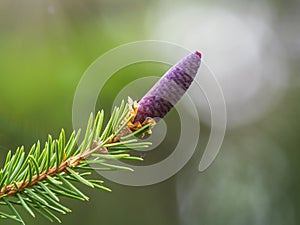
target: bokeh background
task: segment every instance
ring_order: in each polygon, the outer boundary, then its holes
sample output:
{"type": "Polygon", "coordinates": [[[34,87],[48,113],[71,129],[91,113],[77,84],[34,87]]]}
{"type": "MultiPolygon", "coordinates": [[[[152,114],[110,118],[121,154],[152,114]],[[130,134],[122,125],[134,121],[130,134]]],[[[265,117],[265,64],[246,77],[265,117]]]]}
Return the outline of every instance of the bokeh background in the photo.
{"type": "MultiPolygon", "coordinates": [[[[113,189],[112,194],[81,187],[92,199],[87,203],[67,199],[66,204],[73,209],[72,213],[62,217],[63,224],[133,224],[198,225],[238,224],[251,225],[280,224],[295,225],[300,223],[300,182],[299,178],[300,160],[299,146],[300,142],[300,78],[299,74],[300,64],[300,2],[291,0],[235,1],[209,1],[133,0],[119,1],[97,0],[82,1],[76,0],[51,0],[37,1],[1,0],[0,5],[0,160],[2,164],[8,150],[24,144],[27,149],[37,140],[45,141],[48,133],[56,137],[62,127],[70,134],[72,130],[72,103],[77,84],[86,69],[97,57],[118,45],[137,40],[154,39],[174,42],[192,50],[197,49],[202,52],[207,63],[215,73],[224,92],[228,113],[228,127],[221,151],[212,166],[203,173],[198,173],[198,165],[210,131],[210,125],[206,104],[201,96],[194,99],[202,113],[200,142],[197,150],[190,162],[175,176],[161,183],[145,187],[127,187],[106,180],[106,185],[113,189]]],[[[170,66],[153,63],[142,63],[124,68],[112,77],[101,92],[98,108],[109,112],[115,97],[122,88],[135,79],[155,75],[159,76],[170,66]]],[[[149,164],[167,157],[174,147],[178,138],[178,114],[174,111],[165,118],[169,127],[166,139],[156,150],[145,155],[145,163],[149,164]]],[[[50,224],[42,218],[33,219],[23,213],[29,224],[50,224]]],[[[4,219],[0,224],[16,224],[4,219]]]]}

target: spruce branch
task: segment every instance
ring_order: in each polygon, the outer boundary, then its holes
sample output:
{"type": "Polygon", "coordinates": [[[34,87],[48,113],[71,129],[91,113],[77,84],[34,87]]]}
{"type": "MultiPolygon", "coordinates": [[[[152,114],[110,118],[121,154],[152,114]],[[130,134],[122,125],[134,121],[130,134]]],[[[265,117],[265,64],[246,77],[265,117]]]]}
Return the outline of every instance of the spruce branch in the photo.
{"type": "Polygon", "coordinates": [[[42,148],[39,141],[33,145],[27,155],[23,146],[17,149],[14,154],[9,150],[3,167],[0,171],[0,205],[8,206],[12,214],[7,213],[0,209],[0,218],[14,220],[23,224],[25,223],[14,205],[21,205],[31,216],[35,217],[35,213],[38,213],[51,221],[55,220],[60,222],[58,217],[53,213],[67,213],[72,211],[68,208],[59,202],[61,196],[82,200],[90,199],[76,187],[76,183],[80,183],[90,187],[110,191],[110,189],[103,185],[103,181],[89,178],[92,170],[127,170],[132,171],[131,168],[118,166],[112,163],[113,160],[142,160],[141,158],[132,156],[129,153],[131,148],[145,148],[152,144],[148,142],[140,142],[134,137],[150,129],[151,124],[145,124],[137,129],[131,122],[134,115],[130,106],[123,101],[120,107],[114,109],[110,118],[103,131],[104,112],[100,111],[94,118],[92,114],[89,119],[83,141],[79,144],[80,131],[72,133],[68,140],[63,129],[57,139],[53,139],[50,134],[47,141],[42,148]]]}
{"type": "Polygon", "coordinates": [[[108,191],[112,191],[103,185],[103,180],[89,178],[93,170],[133,170],[127,167],[119,166],[112,163],[113,160],[142,160],[142,158],[129,155],[131,149],[143,149],[152,144],[148,142],[140,142],[136,139],[136,135],[144,136],[145,132],[151,133],[151,127],[166,115],[181,98],[193,81],[201,63],[201,53],[196,51],[184,58],[172,67],[149,91],[138,103],[130,99],[129,104],[121,103],[120,107],[114,109],[107,124],[103,130],[104,112],[100,111],[95,117],[90,116],[83,140],[79,143],[80,131],[74,131],[67,140],[63,129],[57,139],[53,139],[50,134],[43,148],[39,141],[31,147],[27,155],[23,146],[17,149],[14,154],[9,150],[3,167],[0,171],[0,205],[7,206],[12,213],[7,213],[0,208],[0,218],[14,220],[25,225],[24,221],[15,206],[19,205],[33,217],[38,213],[49,220],[61,222],[55,213],[65,214],[72,211],[60,203],[60,196],[82,200],[88,200],[87,196],[76,187],[76,183],[80,183],[90,187],[108,191]]]}

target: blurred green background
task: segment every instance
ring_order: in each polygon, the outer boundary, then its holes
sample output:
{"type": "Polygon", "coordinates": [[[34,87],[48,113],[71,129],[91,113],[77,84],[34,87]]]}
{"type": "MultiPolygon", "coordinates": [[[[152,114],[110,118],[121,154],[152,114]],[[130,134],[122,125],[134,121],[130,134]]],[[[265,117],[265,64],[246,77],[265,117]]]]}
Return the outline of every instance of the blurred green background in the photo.
{"type": "MultiPolygon", "coordinates": [[[[108,1],[51,0],[37,1],[1,0],[0,5],[0,159],[2,164],[8,150],[24,144],[27,148],[38,140],[45,141],[48,133],[56,137],[62,127],[70,134],[72,130],[72,103],[77,84],[85,70],[97,57],[118,45],[137,40],[156,39],[175,42],[193,49],[198,48],[203,51],[208,63],[219,77],[228,107],[228,128],[220,154],[212,166],[202,174],[197,169],[210,130],[209,124],[203,121],[199,149],[188,164],[175,176],[161,183],[145,187],[127,187],[106,180],[106,185],[113,189],[112,194],[82,187],[91,198],[89,202],[66,200],[66,204],[73,209],[72,213],[61,217],[64,224],[140,224],[191,225],[242,224],[246,225],[275,224],[295,225],[300,223],[300,182],[299,178],[300,158],[299,149],[300,141],[300,93],[299,64],[300,60],[299,15],[300,4],[296,1],[224,1],[148,1],[144,0],[108,1]],[[249,86],[254,88],[249,95],[243,95],[249,86]],[[226,18],[237,18],[238,23],[226,18]],[[225,27],[221,25],[223,21],[228,21],[225,27]],[[269,88],[274,80],[279,81],[269,88]],[[242,22],[250,26],[245,28],[242,22]]],[[[101,103],[98,108],[104,108],[108,113],[118,91],[128,83],[140,76],[161,75],[169,66],[150,63],[126,67],[108,82],[101,94],[101,103]]],[[[177,135],[178,116],[174,110],[166,119],[170,127],[166,143],[159,147],[158,151],[150,152],[145,164],[166,157],[176,143],[177,135]]],[[[23,213],[28,224],[51,224],[42,218],[33,219],[23,213]]],[[[15,224],[4,220],[0,224],[15,224]]]]}

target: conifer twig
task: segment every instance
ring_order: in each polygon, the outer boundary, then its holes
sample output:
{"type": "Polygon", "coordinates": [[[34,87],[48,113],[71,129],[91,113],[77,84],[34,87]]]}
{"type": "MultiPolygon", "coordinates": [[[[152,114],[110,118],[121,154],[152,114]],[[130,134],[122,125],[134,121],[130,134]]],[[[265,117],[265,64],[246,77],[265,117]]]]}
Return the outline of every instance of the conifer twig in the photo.
{"type": "Polygon", "coordinates": [[[170,69],[138,103],[129,99],[129,104],[122,102],[119,108],[115,108],[107,124],[103,130],[104,112],[100,110],[95,118],[91,115],[88,122],[83,141],[79,144],[80,131],[72,133],[68,140],[63,129],[58,139],[54,139],[49,135],[45,144],[42,148],[39,141],[33,145],[26,155],[23,147],[18,148],[13,155],[9,150],[3,167],[0,171],[0,219],[11,219],[24,225],[25,223],[15,206],[20,204],[33,218],[37,212],[48,220],[61,222],[54,212],[64,214],[72,211],[60,203],[60,196],[82,200],[88,200],[87,196],[76,187],[76,183],[80,183],[90,187],[110,191],[110,189],[104,186],[102,180],[88,178],[92,170],[132,170],[127,167],[118,166],[112,163],[113,160],[142,160],[142,158],[129,155],[131,149],[138,149],[147,148],[151,143],[136,140],[136,136],[143,136],[145,132],[151,133],[151,128],[155,123],[166,115],[181,98],[193,81],[201,62],[201,54],[196,51],[180,61],[170,69]],[[1,209],[1,205],[10,208],[11,214],[1,209]],[[91,168],[90,164],[98,166],[91,168]]]}

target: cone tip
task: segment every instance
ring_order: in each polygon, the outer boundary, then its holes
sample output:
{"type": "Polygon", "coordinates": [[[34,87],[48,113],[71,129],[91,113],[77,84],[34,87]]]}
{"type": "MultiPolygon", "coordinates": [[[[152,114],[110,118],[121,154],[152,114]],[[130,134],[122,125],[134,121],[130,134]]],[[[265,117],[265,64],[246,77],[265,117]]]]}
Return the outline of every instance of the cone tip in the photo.
{"type": "Polygon", "coordinates": [[[201,58],[202,58],[202,54],[198,51],[195,51],[195,54],[199,56],[201,58]]]}

